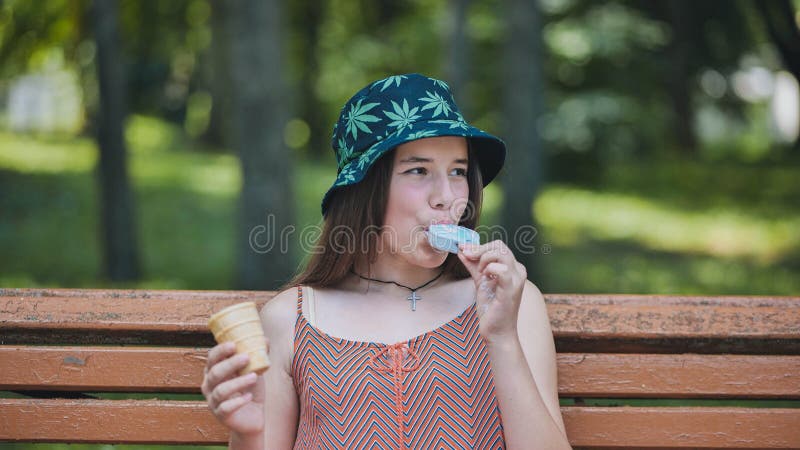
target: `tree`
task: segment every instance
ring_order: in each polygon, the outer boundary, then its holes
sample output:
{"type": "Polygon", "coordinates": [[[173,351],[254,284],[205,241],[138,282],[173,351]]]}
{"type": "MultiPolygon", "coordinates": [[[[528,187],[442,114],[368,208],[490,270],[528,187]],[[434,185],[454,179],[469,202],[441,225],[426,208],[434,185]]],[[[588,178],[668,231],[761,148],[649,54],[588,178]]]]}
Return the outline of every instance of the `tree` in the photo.
{"type": "Polygon", "coordinates": [[[509,149],[503,178],[504,198],[502,225],[508,233],[508,241],[512,250],[526,267],[530,277],[540,283],[544,282],[537,272],[534,258],[536,249],[530,242],[522,242],[526,230],[537,229],[535,219],[532,215],[532,204],[543,182],[544,162],[542,142],[538,134],[536,124],[543,111],[543,98],[544,94],[542,71],[541,19],[537,4],[528,0],[512,0],[507,3],[506,18],[508,26],[505,47],[505,93],[504,112],[506,128],[505,137],[509,149]]]}
{"type": "Polygon", "coordinates": [[[469,46],[465,31],[467,11],[471,0],[449,0],[448,4],[453,23],[453,29],[449,37],[448,51],[446,57],[446,66],[445,73],[451,89],[460,97],[456,99],[462,111],[466,116],[470,116],[469,112],[471,106],[468,101],[469,97],[465,91],[465,81],[468,79],[470,62],[469,57],[469,46]]]}
{"type": "Polygon", "coordinates": [[[134,219],[134,202],[130,189],[126,161],[126,151],[123,131],[126,114],[126,87],[125,67],[121,59],[118,24],[119,9],[116,0],[96,0],[92,7],[95,40],[97,49],[97,72],[99,88],[99,113],[97,117],[97,139],[99,150],[98,174],[101,196],[101,221],[106,275],[113,281],[134,280],[140,276],[140,270],[134,219]]]}
{"type": "Polygon", "coordinates": [[[210,3],[212,11],[211,18],[212,40],[206,56],[205,64],[201,67],[204,82],[208,85],[212,99],[212,103],[208,126],[202,138],[206,142],[215,146],[222,147],[230,142],[230,90],[232,85],[228,68],[230,64],[228,51],[231,47],[229,18],[231,6],[229,2],[223,1],[215,1],[210,3]]]}
{"type": "Polygon", "coordinates": [[[283,244],[283,233],[289,231],[294,219],[294,199],[291,186],[292,176],[292,156],[283,143],[283,131],[289,115],[288,101],[283,76],[285,65],[282,46],[283,40],[281,0],[237,0],[231,2],[229,29],[231,46],[230,58],[231,90],[231,132],[234,148],[239,155],[243,178],[239,214],[237,287],[247,289],[274,289],[287,280],[293,272],[296,263],[283,244]]]}
{"type": "Polygon", "coordinates": [[[320,65],[318,55],[318,47],[320,28],[326,12],[326,2],[315,0],[297,0],[288,3],[292,13],[295,32],[293,50],[299,60],[298,69],[294,78],[298,81],[295,90],[299,116],[306,122],[310,130],[309,139],[307,144],[308,154],[311,158],[319,160],[330,153],[330,125],[317,95],[317,85],[320,74],[320,65]]]}
{"type": "Polygon", "coordinates": [[[787,69],[798,79],[800,79],[800,31],[796,22],[796,12],[790,0],[772,1],[759,0],[754,3],[761,15],[769,35],[781,56],[787,69]]]}

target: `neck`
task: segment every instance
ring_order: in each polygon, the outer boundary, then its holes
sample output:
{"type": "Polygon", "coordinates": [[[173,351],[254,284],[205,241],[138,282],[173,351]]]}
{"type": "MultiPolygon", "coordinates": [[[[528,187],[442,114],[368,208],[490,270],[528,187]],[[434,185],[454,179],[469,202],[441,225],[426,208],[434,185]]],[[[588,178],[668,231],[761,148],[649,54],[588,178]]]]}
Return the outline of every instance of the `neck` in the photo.
{"type": "MultiPolygon", "coordinates": [[[[379,257],[378,260],[371,264],[360,262],[356,263],[354,270],[358,275],[384,281],[393,281],[413,288],[421,285],[429,281],[441,273],[441,267],[426,268],[415,265],[409,264],[404,261],[389,260],[386,258],[379,257]]],[[[365,286],[370,282],[359,278],[359,282],[365,286]]],[[[393,285],[387,285],[386,288],[397,289],[403,289],[393,285]]]]}

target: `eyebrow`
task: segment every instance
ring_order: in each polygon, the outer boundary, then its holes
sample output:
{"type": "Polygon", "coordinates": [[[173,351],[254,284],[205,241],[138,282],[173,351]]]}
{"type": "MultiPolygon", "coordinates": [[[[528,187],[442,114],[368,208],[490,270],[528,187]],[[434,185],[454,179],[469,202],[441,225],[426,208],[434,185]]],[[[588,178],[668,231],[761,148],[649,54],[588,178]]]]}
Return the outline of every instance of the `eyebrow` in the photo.
{"type": "MultiPolygon", "coordinates": [[[[433,159],[416,156],[410,156],[399,161],[399,163],[428,163],[433,161],[433,159]]],[[[468,164],[468,159],[457,159],[453,162],[460,164],[468,164]]]]}

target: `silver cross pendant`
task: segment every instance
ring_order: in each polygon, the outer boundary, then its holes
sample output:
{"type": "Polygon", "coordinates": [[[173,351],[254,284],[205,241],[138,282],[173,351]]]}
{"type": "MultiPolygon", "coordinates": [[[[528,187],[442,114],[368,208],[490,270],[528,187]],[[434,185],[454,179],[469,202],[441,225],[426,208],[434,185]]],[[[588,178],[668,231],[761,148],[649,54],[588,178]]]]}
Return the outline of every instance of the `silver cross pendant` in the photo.
{"type": "Polygon", "coordinates": [[[412,302],[412,311],[416,311],[416,301],[421,299],[422,298],[417,295],[416,291],[411,291],[411,294],[406,299],[412,302]]]}

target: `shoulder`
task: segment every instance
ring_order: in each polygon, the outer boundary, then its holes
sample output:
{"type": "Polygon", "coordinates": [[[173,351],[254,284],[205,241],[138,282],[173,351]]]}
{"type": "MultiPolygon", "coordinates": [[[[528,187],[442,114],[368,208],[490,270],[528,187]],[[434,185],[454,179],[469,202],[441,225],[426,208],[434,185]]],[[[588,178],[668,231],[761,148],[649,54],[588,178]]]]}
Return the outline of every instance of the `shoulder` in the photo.
{"type": "Polygon", "coordinates": [[[264,304],[261,310],[260,315],[265,334],[269,342],[269,353],[273,363],[278,365],[288,372],[290,368],[293,355],[294,337],[294,327],[297,315],[297,288],[293,287],[280,292],[264,304]]]}
{"type": "Polygon", "coordinates": [[[293,326],[297,312],[298,290],[295,286],[275,294],[275,296],[265,303],[260,312],[261,318],[265,326],[269,325],[273,327],[282,328],[288,322],[293,326]]]}
{"type": "Polygon", "coordinates": [[[552,343],[551,329],[546,304],[543,295],[538,287],[529,280],[525,280],[519,312],[518,328],[521,338],[528,337],[535,339],[545,334],[552,343]]]}
{"type": "Polygon", "coordinates": [[[518,314],[518,337],[528,360],[534,359],[539,361],[555,359],[554,341],[544,297],[538,287],[526,279],[518,314]]]}

